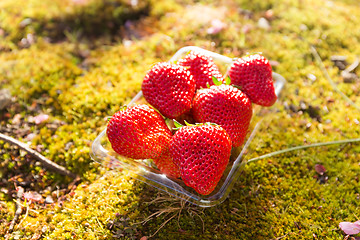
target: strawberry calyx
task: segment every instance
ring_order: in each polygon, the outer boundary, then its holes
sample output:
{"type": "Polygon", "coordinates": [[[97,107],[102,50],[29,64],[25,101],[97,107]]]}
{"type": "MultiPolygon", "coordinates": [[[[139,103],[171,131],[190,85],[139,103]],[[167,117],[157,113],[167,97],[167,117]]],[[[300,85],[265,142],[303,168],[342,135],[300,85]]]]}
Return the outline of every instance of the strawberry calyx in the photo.
{"type": "MultiPolygon", "coordinates": [[[[227,85],[231,85],[231,80],[229,76],[228,75],[225,79],[225,82],[223,82],[219,80],[214,76],[212,76],[212,80],[215,86],[219,86],[223,84],[227,85]]],[[[207,88],[210,88],[210,84],[208,83],[206,83],[207,88]]]]}
{"type": "Polygon", "coordinates": [[[212,78],[214,85],[218,86],[222,84],[223,84],[223,82],[218,80],[215,76],[212,76],[212,78]]]}
{"type": "Polygon", "coordinates": [[[241,87],[243,86],[236,85],[231,85],[234,87],[240,90],[244,89],[241,87]]]}
{"type": "Polygon", "coordinates": [[[173,122],[175,126],[176,127],[171,129],[176,131],[185,126],[201,126],[206,125],[219,126],[218,124],[210,122],[201,123],[197,123],[193,124],[189,123],[185,120],[184,119],[185,125],[182,124],[177,121],[178,120],[173,119],[173,122]]]}
{"type": "Polygon", "coordinates": [[[230,76],[226,76],[225,81],[225,85],[231,85],[231,81],[230,76]]]}

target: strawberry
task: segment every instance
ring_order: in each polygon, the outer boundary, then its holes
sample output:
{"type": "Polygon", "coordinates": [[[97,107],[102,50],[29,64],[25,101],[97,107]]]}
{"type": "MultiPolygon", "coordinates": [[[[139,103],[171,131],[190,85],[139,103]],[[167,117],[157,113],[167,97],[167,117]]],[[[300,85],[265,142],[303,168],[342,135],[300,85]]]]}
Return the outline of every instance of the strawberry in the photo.
{"type": "Polygon", "coordinates": [[[193,125],[181,127],[174,135],[170,144],[170,150],[175,164],[179,167],[181,177],[184,183],[202,195],[208,195],[213,191],[221,178],[230,158],[231,150],[231,141],[229,136],[222,127],[208,124],[204,124],[197,126],[193,125]]]}
{"type": "Polygon", "coordinates": [[[143,80],[142,89],[143,94],[148,103],[154,107],[163,115],[168,118],[172,118],[173,119],[190,110],[192,101],[195,91],[195,82],[190,72],[185,68],[181,66],[164,62],[156,64],[151,70],[150,68],[143,80]]]}
{"type": "Polygon", "coordinates": [[[263,56],[259,54],[253,54],[255,55],[250,55],[240,58],[233,62],[227,74],[230,78],[233,85],[239,86],[242,91],[248,96],[253,103],[263,106],[269,106],[273,105],[277,101],[277,97],[275,93],[273,81],[272,76],[272,68],[268,60],[263,56]]]}
{"type": "Polygon", "coordinates": [[[173,162],[172,156],[169,150],[157,158],[154,158],[153,161],[160,171],[166,175],[178,178],[180,177],[180,171],[177,165],[175,165],[174,160],[173,162]]]}
{"type": "Polygon", "coordinates": [[[245,139],[249,126],[252,115],[252,105],[249,99],[241,90],[229,85],[222,84],[218,86],[211,86],[210,88],[198,90],[193,100],[193,106],[192,110],[193,116],[196,122],[210,122],[215,123],[223,127],[229,135],[232,141],[232,145],[235,147],[242,145],[245,139]]]}
{"type": "Polygon", "coordinates": [[[161,115],[149,106],[143,104],[122,109],[114,114],[107,124],[106,134],[114,151],[122,156],[134,159],[153,159],[158,168],[165,173],[173,173],[176,178],[180,174],[175,174],[175,173],[179,171],[172,161],[169,157],[169,146],[172,135],[164,120],[161,115]]]}
{"type": "Polygon", "coordinates": [[[220,72],[218,68],[212,58],[203,54],[191,51],[191,52],[177,62],[177,64],[188,68],[188,69],[194,77],[196,85],[196,89],[205,88],[208,86],[206,84],[213,85],[213,77],[217,78],[219,81],[223,82],[224,78],[220,72]]]}

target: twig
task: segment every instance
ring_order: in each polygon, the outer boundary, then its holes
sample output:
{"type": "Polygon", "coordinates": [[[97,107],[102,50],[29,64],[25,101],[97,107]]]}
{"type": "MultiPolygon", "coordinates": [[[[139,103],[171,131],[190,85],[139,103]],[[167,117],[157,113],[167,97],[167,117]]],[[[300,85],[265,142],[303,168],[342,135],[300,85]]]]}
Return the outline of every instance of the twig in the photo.
{"type": "Polygon", "coordinates": [[[20,204],[21,198],[22,198],[24,193],[24,189],[22,187],[18,187],[17,195],[16,208],[15,214],[13,219],[12,220],[8,230],[7,233],[11,233],[14,229],[15,225],[19,218],[22,212],[22,207],[23,207],[21,203],[20,204]]]}
{"type": "MultiPolygon", "coordinates": [[[[20,227],[23,221],[27,218],[29,210],[29,206],[27,203],[26,207],[26,211],[24,217],[22,219],[19,223],[17,227],[18,229],[20,227]]],[[[29,204],[31,203],[30,201],[29,204]]]]}
{"type": "Polygon", "coordinates": [[[21,149],[25,151],[42,163],[44,167],[50,170],[52,170],[60,174],[71,177],[72,178],[77,178],[77,175],[71,172],[65,168],[53,162],[36,151],[30,148],[25,144],[9,136],[0,133],[0,140],[2,140],[11,144],[15,145],[21,149]]]}

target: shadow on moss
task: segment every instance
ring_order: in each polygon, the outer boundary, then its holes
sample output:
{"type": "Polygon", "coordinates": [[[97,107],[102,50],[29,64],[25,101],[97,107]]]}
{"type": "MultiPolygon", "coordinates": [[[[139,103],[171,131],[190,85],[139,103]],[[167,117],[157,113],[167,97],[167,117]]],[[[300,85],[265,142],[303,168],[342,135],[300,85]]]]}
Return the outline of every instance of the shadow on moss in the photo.
{"type": "Polygon", "coordinates": [[[119,0],[86,0],[78,1],[73,0],[62,2],[54,2],[48,7],[53,8],[46,13],[47,9],[40,7],[36,9],[29,8],[21,14],[22,20],[18,26],[18,34],[12,35],[11,40],[15,43],[21,41],[23,33],[32,32],[38,35],[48,37],[53,42],[61,41],[65,38],[71,38],[72,33],[76,38],[80,37],[95,38],[104,35],[112,36],[117,35],[128,20],[137,20],[145,16],[149,15],[150,7],[149,1],[140,1],[135,4],[129,1],[119,0]]]}
{"type": "Polygon", "coordinates": [[[81,35],[86,36],[96,36],[106,34],[112,35],[117,33],[121,26],[125,24],[127,20],[135,20],[147,15],[149,11],[149,3],[146,1],[141,1],[138,5],[134,7],[122,1],[114,0],[110,0],[106,1],[94,1],[87,5],[75,7],[69,14],[55,16],[51,19],[39,19],[37,33],[47,35],[54,41],[64,38],[67,32],[80,32],[81,35]]]}

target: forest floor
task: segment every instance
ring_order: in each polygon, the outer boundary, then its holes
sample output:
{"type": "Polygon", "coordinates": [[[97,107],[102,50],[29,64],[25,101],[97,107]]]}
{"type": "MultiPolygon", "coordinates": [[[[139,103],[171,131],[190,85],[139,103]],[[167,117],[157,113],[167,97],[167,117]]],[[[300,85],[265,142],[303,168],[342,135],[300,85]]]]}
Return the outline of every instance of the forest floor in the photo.
{"type": "Polygon", "coordinates": [[[0,235],[7,239],[241,239],[344,239],[348,237],[339,227],[339,222],[354,222],[360,219],[360,142],[346,143],[296,150],[248,163],[234,185],[227,199],[215,207],[201,208],[174,197],[135,179],[134,173],[125,169],[110,170],[93,161],[90,156],[90,145],[106,125],[107,119],[137,94],[146,71],[156,62],[169,60],[178,49],[185,46],[196,46],[234,58],[259,51],[270,60],[274,71],[282,75],[287,81],[279,99],[265,117],[244,158],[250,159],[284,149],[317,143],[360,138],[360,67],[357,67],[360,54],[360,3],[356,0],[283,0],[279,1],[245,0],[196,1],[190,0],[104,0],[1,0],[0,5],[0,133],[18,140],[53,162],[71,172],[72,176],[47,167],[31,154],[9,142],[0,140],[0,235]]]}

